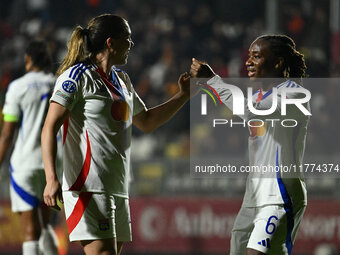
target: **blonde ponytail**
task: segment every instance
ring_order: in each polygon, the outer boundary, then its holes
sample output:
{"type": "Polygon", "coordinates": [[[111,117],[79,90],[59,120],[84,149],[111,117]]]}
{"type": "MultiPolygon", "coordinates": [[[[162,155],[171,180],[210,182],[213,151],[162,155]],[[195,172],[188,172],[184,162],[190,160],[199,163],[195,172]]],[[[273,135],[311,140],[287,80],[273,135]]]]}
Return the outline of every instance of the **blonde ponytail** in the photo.
{"type": "Polygon", "coordinates": [[[67,44],[68,50],[67,54],[60,66],[56,72],[57,76],[61,75],[63,72],[73,65],[83,61],[88,57],[86,42],[87,44],[87,29],[82,28],[81,26],[77,26],[73,31],[71,35],[71,37],[67,44]]]}
{"type": "Polygon", "coordinates": [[[88,24],[87,28],[82,28],[81,26],[77,26],[73,31],[70,39],[67,45],[68,47],[68,51],[66,56],[56,73],[59,76],[66,70],[70,67],[80,62],[82,62],[91,55],[95,56],[96,54],[104,49],[107,38],[111,37],[116,39],[120,37],[125,30],[126,32],[127,21],[121,17],[116,15],[110,14],[102,14],[102,15],[92,18],[88,24]]]}

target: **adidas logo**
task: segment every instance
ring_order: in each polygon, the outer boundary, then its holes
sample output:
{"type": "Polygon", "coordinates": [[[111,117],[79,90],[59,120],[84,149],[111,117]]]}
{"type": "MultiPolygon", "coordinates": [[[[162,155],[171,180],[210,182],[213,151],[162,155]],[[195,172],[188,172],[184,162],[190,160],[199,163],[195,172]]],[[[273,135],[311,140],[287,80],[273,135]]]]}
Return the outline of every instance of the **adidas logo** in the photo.
{"type": "Polygon", "coordinates": [[[268,248],[270,248],[270,239],[268,238],[265,240],[261,240],[263,241],[258,242],[258,244],[268,248]]]}

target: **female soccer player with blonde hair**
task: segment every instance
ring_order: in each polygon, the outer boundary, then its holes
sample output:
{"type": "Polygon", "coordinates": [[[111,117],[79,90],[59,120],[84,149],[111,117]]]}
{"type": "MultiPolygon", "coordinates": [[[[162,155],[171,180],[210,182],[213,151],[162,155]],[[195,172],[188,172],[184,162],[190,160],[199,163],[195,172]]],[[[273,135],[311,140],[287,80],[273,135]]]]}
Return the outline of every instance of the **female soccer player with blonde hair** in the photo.
{"type": "Polygon", "coordinates": [[[104,14],[91,19],[86,29],[78,26],[74,29],[69,42],[67,54],[57,73],[59,77],[56,83],[42,135],[42,149],[47,183],[44,194],[44,202],[50,206],[56,206],[57,195],[64,200],[67,223],[71,241],[80,240],[86,254],[120,254],[123,242],[131,241],[131,223],[128,198],[128,180],[130,168],[130,153],[132,124],[145,132],[150,132],[170,119],[184,104],[190,97],[189,80],[184,74],[179,77],[179,91],[175,96],[165,103],[150,109],[146,107],[135,91],[127,74],[114,66],[126,64],[133,43],[131,39],[131,32],[128,22],[119,16],[108,14],[104,14]],[[55,173],[56,134],[63,124],[63,175],[62,192],[55,173]]]}

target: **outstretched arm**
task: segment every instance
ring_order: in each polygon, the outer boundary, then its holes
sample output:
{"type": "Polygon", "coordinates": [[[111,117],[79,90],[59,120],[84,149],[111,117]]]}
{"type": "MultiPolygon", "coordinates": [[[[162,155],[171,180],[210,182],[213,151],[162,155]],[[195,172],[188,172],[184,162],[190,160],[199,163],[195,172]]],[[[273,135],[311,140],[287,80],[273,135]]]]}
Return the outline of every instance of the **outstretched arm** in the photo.
{"type": "Polygon", "coordinates": [[[174,116],[177,111],[189,100],[190,96],[190,77],[186,73],[181,75],[178,81],[179,87],[180,87],[180,91],[168,101],[155,107],[143,111],[133,117],[133,124],[146,133],[150,133],[155,129],[162,125],[174,116]]]}
{"type": "Polygon", "coordinates": [[[193,57],[190,73],[192,77],[203,78],[210,78],[206,83],[218,93],[221,100],[234,114],[239,116],[244,120],[249,120],[254,118],[259,119],[270,119],[277,120],[281,119],[285,116],[296,119],[301,119],[305,120],[306,116],[310,115],[308,102],[310,97],[310,93],[302,87],[297,85],[295,88],[289,88],[289,80],[287,84],[281,83],[281,86],[286,85],[287,89],[278,93],[276,87],[274,87],[269,91],[267,96],[265,96],[255,103],[253,102],[253,98],[249,97],[250,103],[245,99],[243,93],[240,89],[233,85],[225,83],[220,76],[216,75],[208,64],[197,60],[193,57]],[[298,100],[299,109],[293,103],[289,103],[286,107],[286,113],[282,114],[281,110],[282,100],[289,100],[293,99],[298,100]],[[235,112],[235,102],[239,102],[242,106],[243,111],[239,109],[241,113],[235,112]],[[301,108],[304,108],[305,112],[301,112],[301,108]],[[275,103],[272,102],[276,99],[275,103]],[[261,111],[261,116],[259,112],[259,111],[261,111]]]}
{"type": "Polygon", "coordinates": [[[59,197],[60,201],[62,201],[62,196],[60,184],[57,177],[55,163],[56,159],[57,147],[57,133],[61,126],[65,121],[68,115],[68,110],[63,106],[59,104],[52,101],[50,105],[49,109],[42,132],[41,138],[42,150],[42,154],[45,172],[46,178],[46,186],[44,192],[44,201],[46,205],[54,207],[57,209],[60,209],[57,205],[57,194],[59,197]]]}

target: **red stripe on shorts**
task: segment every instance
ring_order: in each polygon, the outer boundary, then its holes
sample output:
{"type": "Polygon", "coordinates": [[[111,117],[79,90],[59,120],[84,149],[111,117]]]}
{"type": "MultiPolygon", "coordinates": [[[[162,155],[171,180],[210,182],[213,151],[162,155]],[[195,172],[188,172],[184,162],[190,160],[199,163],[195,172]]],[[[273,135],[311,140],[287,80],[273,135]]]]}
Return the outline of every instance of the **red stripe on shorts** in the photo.
{"type": "Polygon", "coordinates": [[[77,178],[75,182],[69,189],[71,191],[80,191],[84,184],[89,173],[90,166],[91,162],[91,148],[89,139],[87,130],[86,132],[87,146],[86,154],[83,166],[80,173],[77,178]]]}
{"type": "Polygon", "coordinates": [[[63,145],[65,144],[67,132],[68,132],[69,121],[69,117],[68,116],[63,125],[63,145]]]}
{"type": "Polygon", "coordinates": [[[81,192],[74,208],[71,214],[68,218],[67,220],[67,224],[69,232],[70,235],[71,233],[77,225],[82,217],[85,211],[86,207],[87,207],[92,196],[92,193],[90,192],[81,192]]]}

